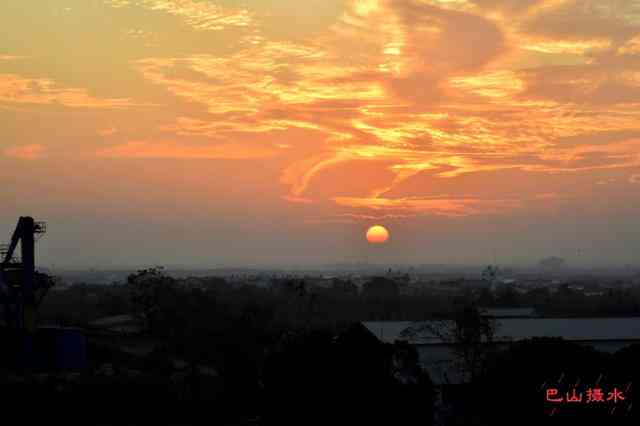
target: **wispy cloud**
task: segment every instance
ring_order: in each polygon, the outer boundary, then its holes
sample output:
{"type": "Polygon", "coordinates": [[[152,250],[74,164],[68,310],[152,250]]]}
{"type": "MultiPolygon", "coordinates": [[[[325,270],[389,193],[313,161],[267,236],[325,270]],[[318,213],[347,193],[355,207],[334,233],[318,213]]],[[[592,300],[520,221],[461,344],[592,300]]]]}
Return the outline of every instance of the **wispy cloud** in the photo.
{"type": "Polygon", "coordinates": [[[435,198],[420,198],[416,197],[408,198],[389,199],[385,198],[371,198],[337,197],[333,200],[339,205],[358,208],[364,208],[376,210],[396,211],[403,212],[411,212],[419,214],[429,214],[447,216],[465,216],[476,214],[505,213],[521,206],[521,202],[517,200],[487,200],[475,198],[449,198],[445,197],[435,198]]]}
{"type": "Polygon", "coordinates": [[[98,134],[99,135],[103,137],[108,137],[118,133],[118,129],[116,127],[112,126],[98,130],[97,132],[98,134]]]}
{"type": "Polygon", "coordinates": [[[25,58],[23,56],[9,55],[4,54],[0,54],[0,61],[12,61],[25,58]]]}
{"type": "Polygon", "coordinates": [[[234,160],[266,158],[276,155],[277,151],[274,149],[257,145],[229,144],[218,145],[212,144],[189,144],[170,141],[131,141],[125,143],[116,145],[98,150],[98,156],[108,158],[135,158],[180,159],[217,159],[234,160]]]}
{"type": "MultiPolygon", "coordinates": [[[[336,23],[312,38],[283,41],[261,34],[254,41],[226,55],[199,54],[180,57],[152,57],[134,61],[134,67],[142,76],[201,112],[198,117],[181,114],[158,130],[183,138],[209,138],[223,144],[235,140],[270,138],[270,149],[287,146],[280,182],[289,189],[285,199],[301,204],[316,201],[318,188],[336,184],[325,182],[334,169],[363,162],[374,165],[387,182],[371,181],[366,195],[322,192],[322,196],[344,209],[384,210],[390,214],[425,212],[448,215],[503,212],[537,197],[534,193],[520,201],[451,196],[445,199],[433,199],[434,189],[407,185],[422,175],[441,181],[511,170],[535,174],[585,173],[637,167],[637,141],[633,136],[610,142],[591,142],[602,132],[634,132],[640,116],[640,60],[636,59],[639,29],[635,8],[624,6],[617,16],[567,0],[452,0],[350,0],[336,23]],[[412,194],[391,195],[400,188],[412,187],[412,194]]],[[[197,14],[193,2],[131,1],[137,5],[183,17],[198,29],[197,19],[214,25],[219,10],[209,3],[197,14]]],[[[134,145],[127,149],[146,151],[151,149],[134,145]]]]}
{"type": "Polygon", "coordinates": [[[151,11],[163,12],[177,17],[183,19],[186,24],[197,30],[211,30],[216,31],[236,27],[248,27],[253,21],[252,14],[246,9],[242,9],[228,10],[212,2],[206,1],[184,0],[105,0],[105,4],[117,8],[131,7],[132,6],[144,8],[151,11]]]}
{"type": "Polygon", "coordinates": [[[19,159],[24,160],[36,160],[42,158],[46,155],[46,147],[40,144],[28,144],[30,145],[15,146],[4,149],[4,155],[7,157],[19,159]]]}
{"type": "Polygon", "coordinates": [[[13,74],[0,74],[0,103],[12,103],[46,105],[57,105],[76,108],[107,109],[118,109],[144,105],[135,102],[128,98],[100,98],[90,95],[86,89],[61,87],[52,80],[45,78],[28,78],[13,74]]]}

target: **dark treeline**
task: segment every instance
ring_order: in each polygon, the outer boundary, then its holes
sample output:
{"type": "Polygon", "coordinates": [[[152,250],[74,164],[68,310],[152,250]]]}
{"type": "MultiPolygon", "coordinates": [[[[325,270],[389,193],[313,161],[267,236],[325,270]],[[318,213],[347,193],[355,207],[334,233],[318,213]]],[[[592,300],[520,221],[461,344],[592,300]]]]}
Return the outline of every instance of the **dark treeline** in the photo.
{"type": "MultiPolygon", "coordinates": [[[[219,277],[177,279],[166,276],[165,294],[158,295],[166,313],[172,311],[177,315],[187,305],[192,317],[199,309],[259,323],[262,328],[288,329],[312,325],[326,327],[338,327],[358,321],[415,321],[450,316],[456,307],[472,302],[483,307],[533,307],[542,316],[640,316],[640,288],[609,288],[591,296],[573,289],[569,284],[560,285],[554,293],[547,287],[532,289],[526,292],[519,292],[507,285],[492,293],[487,287],[465,288],[462,280],[447,281],[442,283],[430,282],[429,288],[409,294],[399,294],[396,288],[384,289],[385,284],[392,281],[384,278],[372,278],[359,294],[349,280],[335,279],[332,287],[313,289],[302,279],[281,280],[268,288],[249,285],[236,286],[219,277]],[[438,292],[438,285],[449,287],[459,285],[457,292],[438,292]]],[[[78,284],[65,291],[49,293],[41,308],[40,317],[46,322],[80,325],[101,317],[132,312],[131,285],[102,285],[78,284]]],[[[145,270],[147,274],[158,270],[145,270]]]]}
{"type": "MultiPolygon", "coordinates": [[[[375,320],[417,320],[449,314],[453,297],[435,294],[413,295],[381,294],[361,295],[337,289],[302,290],[300,285],[304,280],[291,280],[281,288],[264,288],[247,285],[243,286],[231,286],[222,278],[197,278],[198,285],[186,284],[184,280],[171,278],[163,275],[162,281],[158,277],[158,293],[154,296],[164,315],[173,315],[189,317],[195,322],[203,323],[212,320],[220,321],[220,316],[257,322],[263,328],[287,329],[310,326],[338,327],[360,321],[375,320]],[[195,318],[206,313],[218,318],[195,318]]],[[[132,313],[135,309],[132,296],[131,278],[160,273],[155,270],[147,270],[130,277],[130,285],[100,285],[80,284],[63,291],[49,293],[40,310],[40,318],[44,321],[72,325],[80,325],[105,316],[132,313]]]]}

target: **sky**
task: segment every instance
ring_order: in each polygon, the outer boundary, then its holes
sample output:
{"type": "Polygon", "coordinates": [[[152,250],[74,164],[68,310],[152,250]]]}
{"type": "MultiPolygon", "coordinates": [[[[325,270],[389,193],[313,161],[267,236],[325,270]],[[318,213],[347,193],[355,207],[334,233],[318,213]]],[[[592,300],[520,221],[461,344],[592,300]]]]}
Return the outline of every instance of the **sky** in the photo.
{"type": "Polygon", "coordinates": [[[51,0],[3,0],[0,7],[0,236],[7,240],[20,214],[48,222],[48,234],[39,242],[38,257],[40,264],[81,267],[108,267],[148,265],[219,266],[318,264],[334,262],[464,263],[534,263],[546,256],[562,256],[571,264],[639,264],[640,253],[640,0],[51,0]],[[365,230],[376,223],[386,226],[392,235],[385,245],[367,245],[365,230]]]}

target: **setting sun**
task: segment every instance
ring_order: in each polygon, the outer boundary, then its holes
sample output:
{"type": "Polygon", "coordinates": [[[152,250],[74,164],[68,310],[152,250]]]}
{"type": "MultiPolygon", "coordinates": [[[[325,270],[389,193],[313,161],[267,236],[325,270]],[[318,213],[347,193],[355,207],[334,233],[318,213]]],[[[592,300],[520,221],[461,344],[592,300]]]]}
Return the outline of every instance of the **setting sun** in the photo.
{"type": "Polygon", "coordinates": [[[369,228],[366,234],[367,241],[372,244],[382,244],[386,242],[389,238],[389,232],[384,226],[376,225],[369,228]]]}

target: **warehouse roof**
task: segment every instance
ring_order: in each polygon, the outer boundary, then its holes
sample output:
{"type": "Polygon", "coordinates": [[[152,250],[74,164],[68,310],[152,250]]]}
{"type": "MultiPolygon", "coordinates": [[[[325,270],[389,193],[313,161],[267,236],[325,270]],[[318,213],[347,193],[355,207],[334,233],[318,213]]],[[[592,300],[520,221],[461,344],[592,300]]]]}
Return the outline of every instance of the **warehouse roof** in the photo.
{"type": "MultiPolygon", "coordinates": [[[[536,337],[561,337],[567,340],[576,341],[640,340],[640,317],[629,317],[625,318],[500,318],[495,320],[497,328],[494,338],[495,341],[506,341],[521,340],[536,337]]],[[[452,321],[396,322],[363,322],[364,326],[381,341],[388,343],[392,343],[396,341],[405,341],[412,344],[440,344],[445,343],[437,331],[453,325],[452,321]]]]}

